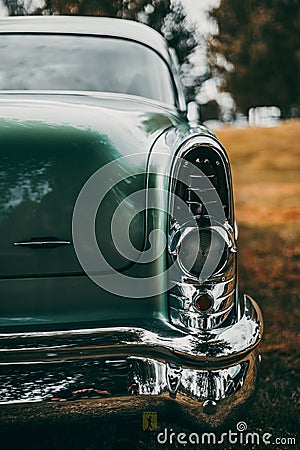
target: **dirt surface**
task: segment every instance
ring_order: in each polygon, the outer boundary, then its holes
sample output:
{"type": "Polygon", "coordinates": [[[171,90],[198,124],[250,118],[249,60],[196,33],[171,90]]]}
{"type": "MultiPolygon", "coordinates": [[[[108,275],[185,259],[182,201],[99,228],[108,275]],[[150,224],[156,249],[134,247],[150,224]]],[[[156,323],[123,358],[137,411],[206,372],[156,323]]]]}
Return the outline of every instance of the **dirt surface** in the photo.
{"type": "MultiPolygon", "coordinates": [[[[274,128],[223,129],[217,133],[229,153],[233,172],[237,219],[239,224],[239,266],[240,292],[247,292],[260,303],[265,321],[265,337],[260,349],[262,360],[259,388],[254,402],[241,417],[225,425],[224,430],[231,429],[235,431],[237,422],[243,420],[247,425],[248,431],[271,434],[273,438],[283,438],[279,444],[266,446],[273,449],[298,448],[295,444],[288,444],[288,438],[296,438],[299,447],[299,396],[300,390],[299,367],[300,330],[298,277],[300,256],[299,233],[300,213],[299,194],[300,188],[299,179],[300,121],[291,121],[274,128]]],[[[29,426],[11,426],[1,430],[0,448],[4,450],[17,449],[71,450],[122,449],[187,448],[210,448],[209,445],[189,447],[177,444],[161,446],[156,443],[156,433],[142,432],[142,418],[138,422],[125,414],[113,420],[100,420],[92,415],[88,418],[60,420],[47,424],[42,417],[29,426]]],[[[189,430],[186,423],[172,411],[160,411],[158,418],[158,428],[172,427],[177,433],[189,430]]],[[[264,448],[264,444],[243,446],[229,443],[210,447],[228,449],[247,448],[264,448]]]]}

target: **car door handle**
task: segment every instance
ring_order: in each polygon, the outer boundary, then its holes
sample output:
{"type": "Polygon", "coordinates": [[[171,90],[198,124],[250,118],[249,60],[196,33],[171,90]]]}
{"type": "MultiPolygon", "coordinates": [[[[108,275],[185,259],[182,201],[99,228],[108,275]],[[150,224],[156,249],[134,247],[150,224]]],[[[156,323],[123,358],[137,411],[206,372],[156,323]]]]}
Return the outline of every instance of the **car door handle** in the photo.
{"type": "Polygon", "coordinates": [[[22,241],[14,242],[14,246],[25,247],[34,248],[32,249],[41,248],[54,248],[60,246],[64,246],[69,245],[72,243],[70,241],[66,240],[61,240],[54,237],[47,237],[43,238],[31,238],[30,240],[26,241],[22,241]]]}

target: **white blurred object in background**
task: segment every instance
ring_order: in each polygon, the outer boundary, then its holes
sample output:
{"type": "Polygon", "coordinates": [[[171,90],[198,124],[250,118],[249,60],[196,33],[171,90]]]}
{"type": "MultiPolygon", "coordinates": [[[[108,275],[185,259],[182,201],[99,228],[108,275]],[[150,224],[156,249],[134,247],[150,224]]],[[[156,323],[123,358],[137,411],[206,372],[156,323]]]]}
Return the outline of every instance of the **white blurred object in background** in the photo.
{"type": "Polygon", "coordinates": [[[277,125],[279,120],[280,120],[281,112],[279,108],[275,106],[261,107],[251,108],[249,111],[249,125],[252,126],[271,127],[277,125]]]}

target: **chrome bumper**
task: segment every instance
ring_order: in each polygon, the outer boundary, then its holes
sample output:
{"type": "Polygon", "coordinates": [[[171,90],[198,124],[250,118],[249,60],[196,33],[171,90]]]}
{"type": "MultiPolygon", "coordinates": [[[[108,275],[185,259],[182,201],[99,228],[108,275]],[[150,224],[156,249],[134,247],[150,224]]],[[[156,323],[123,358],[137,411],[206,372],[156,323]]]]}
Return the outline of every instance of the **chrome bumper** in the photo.
{"type": "Polygon", "coordinates": [[[256,348],[262,337],[262,320],[259,308],[247,295],[239,304],[237,322],[229,327],[191,334],[187,334],[167,323],[156,319],[134,328],[125,326],[60,331],[0,334],[0,420],[18,420],[18,415],[31,419],[42,413],[44,418],[65,414],[86,413],[120,412],[123,406],[126,410],[147,411],[150,407],[158,409],[163,404],[170,403],[191,418],[214,426],[218,425],[248,399],[254,391],[258,362],[256,348]]]}

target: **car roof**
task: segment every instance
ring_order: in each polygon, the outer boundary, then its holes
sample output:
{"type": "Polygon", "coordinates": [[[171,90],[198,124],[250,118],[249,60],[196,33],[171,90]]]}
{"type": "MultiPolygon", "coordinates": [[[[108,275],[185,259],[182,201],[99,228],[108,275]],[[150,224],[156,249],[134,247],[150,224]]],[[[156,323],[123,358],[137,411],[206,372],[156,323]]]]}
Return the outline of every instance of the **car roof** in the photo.
{"type": "Polygon", "coordinates": [[[74,34],[93,35],[118,37],[137,41],[152,48],[159,53],[166,60],[169,65],[173,65],[166,42],[160,34],[151,28],[143,24],[130,20],[126,20],[113,18],[99,17],[67,16],[23,16],[21,17],[6,17],[0,19],[0,33],[47,33],[74,34]]]}

